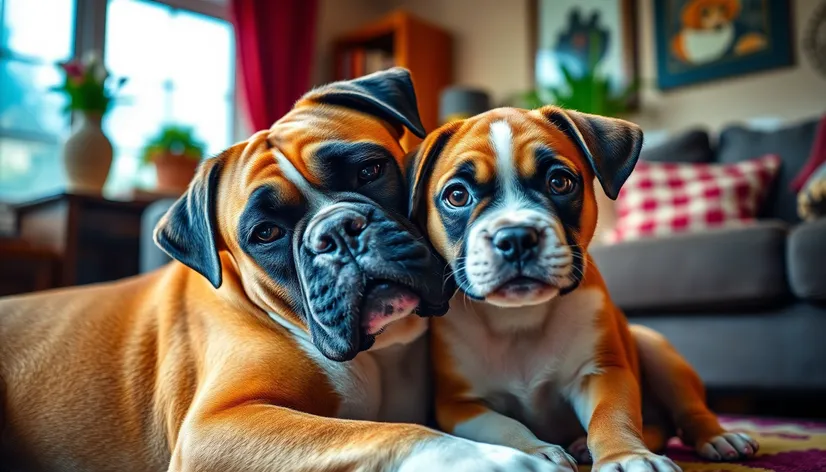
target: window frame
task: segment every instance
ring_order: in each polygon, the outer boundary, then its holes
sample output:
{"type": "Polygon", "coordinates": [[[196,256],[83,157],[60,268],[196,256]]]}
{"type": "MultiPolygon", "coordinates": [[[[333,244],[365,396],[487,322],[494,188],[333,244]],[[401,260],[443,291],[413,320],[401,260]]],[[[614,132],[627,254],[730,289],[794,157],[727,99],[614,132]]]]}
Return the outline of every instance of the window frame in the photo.
{"type": "MultiPolygon", "coordinates": [[[[73,50],[70,59],[78,59],[87,51],[96,51],[105,58],[106,20],[109,0],[74,0],[75,16],[73,35],[73,50]]],[[[141,0],[167,6],[174,10],[183,10],[229,22],[229,12],[227,0],[141,0]]],[[[239,92],[239,70],[236,66],[232,84],[232,100],[229,119],[231,124],[230,132],[231,140],[237,142],[247,129],[239,118],[241,114],[239,108],[241,96],[239,92]]],[[[0,138],[4,138],[55,145],[61,142],[61,136],[50,133],[23,131],[0,127],[0,138]]],[[[0,59],[17,61],[29,64],[43,65],[42,61],[17,54],[0,46],[0,59]]],[[[4,0],[0,0],[0,16],[6,5],[4,0]]],[[[73,126],[74,116],[70,116],[69,125],[73,126]]]]}

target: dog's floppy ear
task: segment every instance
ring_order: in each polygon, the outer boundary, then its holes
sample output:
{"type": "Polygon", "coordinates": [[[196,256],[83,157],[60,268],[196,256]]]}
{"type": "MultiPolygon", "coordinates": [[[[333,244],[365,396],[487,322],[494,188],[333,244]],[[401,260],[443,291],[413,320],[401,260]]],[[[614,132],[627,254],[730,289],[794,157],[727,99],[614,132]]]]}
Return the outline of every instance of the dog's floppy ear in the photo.
{"type": "Polygon", "coordinates": [[[622,186],[632,171],[639,157],[643,141],[643,132],[637,125],[627,121],[563,109],[549,105],[538,110],[543,116],[573,140],[590,164],[606,195],[615,201],[622,186]]]}
{"type": "Polygon", "coordinates": [[[217,233],[216,216],[216,193],[223,164],[223,159],[220,155],[202,162],[186,193],[173,204],[156,226],[154,233],[155,243],[168,254],[202,275],[216,288],[220,287],[222,282],[221,265],[216,244],[217,233]]]}
{"type": "Polygon", "coordinates": [[[422,209],[427,190],[430,175],[439,156],[460,125],[462,121],[453,121],[430,133],[422,143],[405,157],[405,165],[409,191],[408,218],[415,222],[422,209]]]}
{"type": "Polygon", "coordinates": [[[401,136],[403,132],[402,126],[406,127],[416,136],[424,138],[426,133],[420,119],[414,87],[409,71],[398,66],[390,69],[374,73],[354,80],[336,82],[317,88],[303,97],[319,103],[341,106],[375,116],[389,123],[401,136]]]}

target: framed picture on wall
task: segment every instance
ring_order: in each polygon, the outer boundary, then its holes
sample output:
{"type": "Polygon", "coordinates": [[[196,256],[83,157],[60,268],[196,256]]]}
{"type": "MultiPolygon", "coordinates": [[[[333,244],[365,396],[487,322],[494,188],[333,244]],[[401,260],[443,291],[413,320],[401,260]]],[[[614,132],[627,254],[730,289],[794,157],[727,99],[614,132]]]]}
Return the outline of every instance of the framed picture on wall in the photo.
{"type": "Polygon", "coordinates": [[[654,0],[654,6],[658,85],[662,90],[760,71],[793,65],[794,61],[789,4],[787,0],[654,0]]]}
{"type": "Polygon", "coordinates": [[[636,0],[533,0],[531,4],[532,12],[531,18],[535,18],[534,31],[536,56],[534,67],[536,89],[564,86],[567,72],[575,77],[582,77],[592,73],[598,80],[607,79],[611,89],[618,94],[626,94],[628,103],[633,107],[637,100],[638,65],[636,21],[636,0]]]}

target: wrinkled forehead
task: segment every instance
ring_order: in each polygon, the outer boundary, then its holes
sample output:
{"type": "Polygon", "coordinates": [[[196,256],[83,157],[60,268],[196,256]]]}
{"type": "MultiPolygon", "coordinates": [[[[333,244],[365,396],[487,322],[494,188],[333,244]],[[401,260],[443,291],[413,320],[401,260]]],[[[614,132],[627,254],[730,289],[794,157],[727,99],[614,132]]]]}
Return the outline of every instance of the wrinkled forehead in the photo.
{"type": "Polygon", "coordinates": [[[479,115],[465,121],[456,131],[446,146],[434,168],[434,183],[438,188],[458,174],[472,174],[473,180],[481,184],[490,183],[503,173],[513,174],[521,178],[531,178],[536,174],[539,160],[552,158],[581,173],[591,172],[578,148],[568,136],[538,113],[515,109],[499,109],[479,115]]]}
{"type": "Polygon", "coordinates": [[[319,105],[298,106],[273,125],[268,134],[269,143],[278,148],[303,173],[316,184],[319,167],[328,164],[325,159],[334,158],[336,153],[323,153],[324,149],[338,144],[355,143],[372,144],[389,152],[398,165],[402,164],[404,154],[394,130],[388,125],[373,116],[340,107],[319,105]]]}
{"type": "Polygon", "coordinates": [[[225,160],[218,192],[218,214],[219,224],[223,227],[232,227],[233,223],[231,220],[241,214],[246,206],[252,193],[264,184],[278,190],[278,198],[286,204],[298,204],[303,200],[299,189],[290,181],[289,177],[281,168],[270,144],[267,139],[269,132],[265,130],[257,132],[247,140],[233,146],[223,154],[225,160]]]}
{"type": "Polygon", "coordinates": [[[224,153],[226,161],[219,189],[220,199],[219,215],[224,215],[224,223],[231,224],[231,215],[241,214],[253,192],[264,186],[274,189],[279,203],[286,205],[297,205],[303,203],[314,205],[329,203],[325,194],[318,190],[324,178],[330,178],[330,170],[350,159],[379,156],[394,159],[400,166],[404,153],[392,129],[380,120],[338,107],[297,107],[267,130],[257,132],[247,140],[232,147],[224,153]]]}

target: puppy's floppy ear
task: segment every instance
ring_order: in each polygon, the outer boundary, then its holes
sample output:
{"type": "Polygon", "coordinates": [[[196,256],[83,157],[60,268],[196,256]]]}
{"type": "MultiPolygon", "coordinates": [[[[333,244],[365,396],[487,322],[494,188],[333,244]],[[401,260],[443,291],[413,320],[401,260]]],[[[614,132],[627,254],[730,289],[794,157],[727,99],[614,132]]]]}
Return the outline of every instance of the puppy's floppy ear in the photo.
{"type": "Polygon", "coordinates": [[[410,73],[405,68],[396,67],[375,73],[353,80],[336,82],[315,89],[303,97],[316,102],[345,107],[375,116],[387,122],[397,130],[399,137],[403,132],[402,126],[406,127],[416,136],[424,138],[426,133],[420,119],[417,106],[417,100],[410,73]]]}
{"type": "Polygon", "coordinates": [[[461,121],[453,121],[430,133],[422,143],[405,157],[405,165],[409,191],[408,218],[415,222],[417,217],[423,210],[429,179],[438,158],[449,141],[461,125],[461,121]]]}
{"type": "Polygon", "coordinates": [[[432,171],[439,156],[460,125],[460,120],[445,125],[432,133],[415,149],[405,157],[405,166],[409,190],[408,217],[420,230],[424,234],[435,264],[441,267],[441,273],[436,283],[441,283],[442,297],[441,303],[421,308],[422,312],[440,316],[447,312],[450,300],[457,289],[456,283],[449,264],[435,249],[427,239],[428,231],[424,217],[424,212],[426,208],[428,185],[432,171]]]}
{"type": "Polygon", "coordinates": [[[222,285],[221,265],[216,244],[217,233],[216,214],[216,193],[224,161],[222,156],[202,161],[186,193],[176,201],[158,223],[154,232],[155,243],[168,254],[202,275],[216,288],[222,285]]]}
{"type": "Polygon", "coordinates": [[[637,125],[627,121],[582,113],[551,106],[537,110],[549,121],[573,140],[590,164],[606,195],[615,201],[622,186],[632,171],[639,157],[643,141],[643,132],[637,125]]]}

